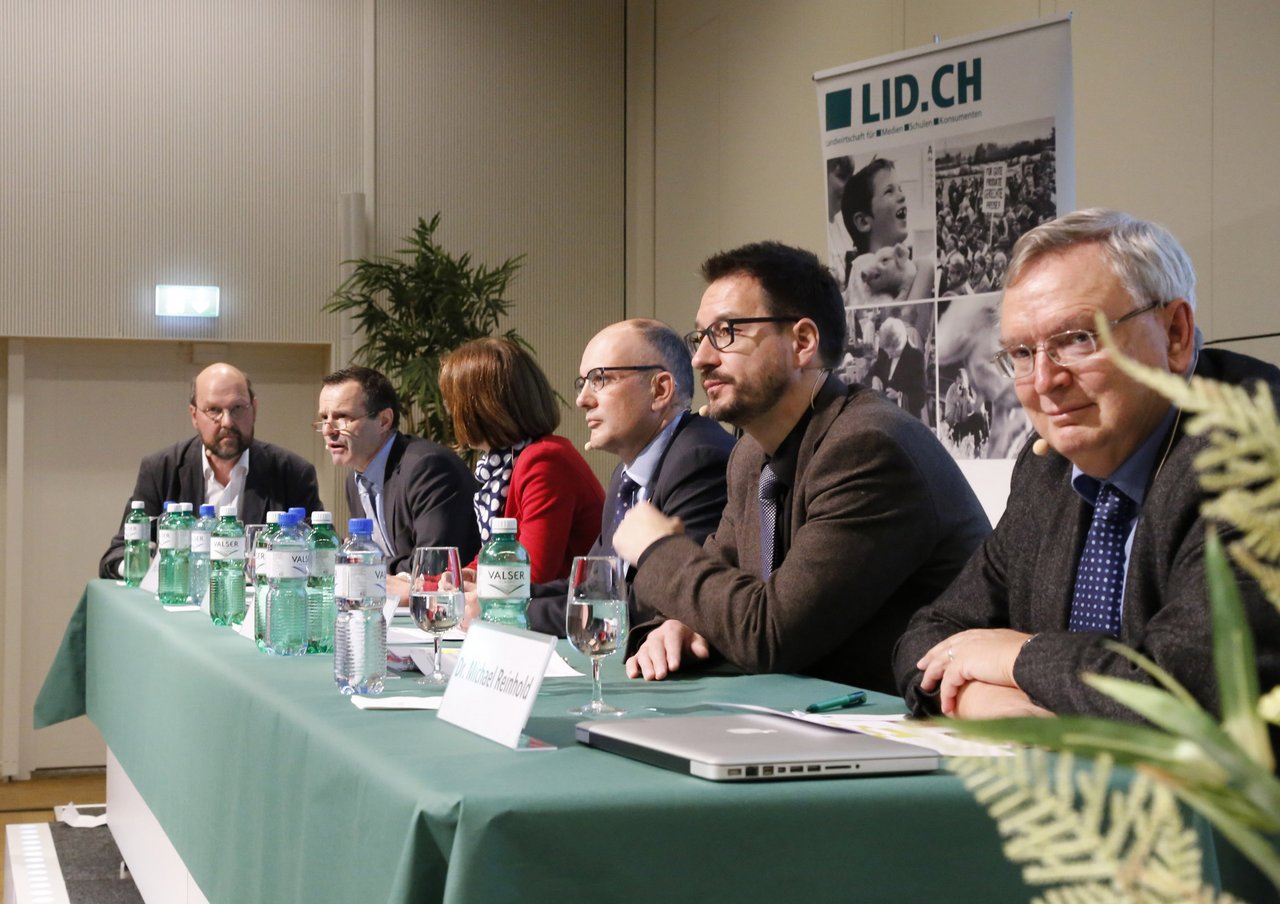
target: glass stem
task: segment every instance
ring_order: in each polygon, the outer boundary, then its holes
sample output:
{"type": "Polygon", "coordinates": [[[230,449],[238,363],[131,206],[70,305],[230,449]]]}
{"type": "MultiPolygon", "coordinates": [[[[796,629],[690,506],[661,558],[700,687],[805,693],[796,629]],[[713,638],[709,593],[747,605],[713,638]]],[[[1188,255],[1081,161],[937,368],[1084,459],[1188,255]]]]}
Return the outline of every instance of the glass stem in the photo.
{"type": "Polygon", "coordinates": [[[591,660],[592,669],[593,691],[592,704],[593,708],[598,709],[603,707],[601,680],[601,659],[593,656],[591,660]]]}
{"type": "Polygon", "coordinates": [[[433,678],[438,677],[442,677],[441,650],[441,646],[442,634],[433,634],[434,649],[433,658],[433,678]]]}

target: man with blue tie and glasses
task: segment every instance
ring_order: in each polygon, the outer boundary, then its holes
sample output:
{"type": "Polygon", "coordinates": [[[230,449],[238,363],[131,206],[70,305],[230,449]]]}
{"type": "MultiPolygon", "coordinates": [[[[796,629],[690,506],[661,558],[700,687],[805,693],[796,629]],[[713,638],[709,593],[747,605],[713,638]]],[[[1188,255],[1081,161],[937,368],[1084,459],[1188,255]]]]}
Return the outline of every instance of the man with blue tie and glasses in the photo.
{"type": "MultiPolygon", "coordinates": [[[[573,389],[590,433],[590,449],[618,456],[605,498],[601,532],[589,555],[614,555],[613,535],[618,523],[636,502],[647,501],[669,516],[680,519],[686,532],[700,541],[718,525],[726,498],[726,466],[735,438],[716,422],[689,411],[694,385],[689,351],[682,337],[662,321],[637,318],[613,324],[600,331],[585,347],[573,389]]],[[[531,629],[564,636],[567,580],[533,585],[528,616],[531,629]]],[[[632,624],[654,615],[635,610],[633,599],[632,624]]],[[[478,616],[478,605],[468,593],[469,616],[478,616]]]]}
{"type": "Polygon", "coordinates": [[[628,674],[653,681],[719,656],[746,672],[800,672],[881,691],[892,691],[891,650],[912,614],[946,587],[990,529],[970,486],[932,432],[921,421],[867,388],[846,386],[831,372],[843,357],[847,326],[837,281],[812,253],[773,242],[761,242],[712,256],[702,267],[708,284],[688,340],[714,416],[744,431],[729,462],[728,501],[716,532],[701,545],[682,531],[680,523],[643,501],[632,508],[613,536],[617,553],[637,566],[633,586],[638,605],[659,615],[633,629],[628,674]]]}
{"type": "MultiPolygon", "coordinates": [[[[1164,228],[1115,211],[1093,209],[1069,214],[1025,234],[1009,260],[1000,318],[1000,346],[992,360],[1009,378],[1039,437],[1022,450],[1014,470],[1006,511],[995,531],[944,595],[916,615],[894,654],[900,689],[916,714],[940,713],[967,718],[1073,712],[1133,719],[1131,711],[1082,684],[1082,672],[1151,681],[1107,643],[1115,639],[1149,658],[1177,678],[1207,707],[1217,708],[1203,554],[1206,523],[1193,459],[1205,440],[1185,436],[1181,414],[1166,399],[1122,373],[1098,342],[1096,317],[1107,320],[1119,351],[1144,364],[1179,375],[1198,374],[1229,383],[1250,384],[1260,379],[1280,387],[1280,370],[1246,356],[1203,348],[1195,322],[1195,275],[1187,254],[1164,228]]],[[[1280,682],[1280,619],[1251,580],[1240,586],[1255,633],[1265,688],[1280,682]]]]}

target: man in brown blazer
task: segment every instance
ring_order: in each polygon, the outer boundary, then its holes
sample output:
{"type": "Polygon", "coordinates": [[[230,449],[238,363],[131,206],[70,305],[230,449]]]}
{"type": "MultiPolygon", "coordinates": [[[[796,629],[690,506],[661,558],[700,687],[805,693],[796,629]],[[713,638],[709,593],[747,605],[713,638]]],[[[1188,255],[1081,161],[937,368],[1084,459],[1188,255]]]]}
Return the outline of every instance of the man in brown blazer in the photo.
{"type": "Polygon", "coordinates": [[[728,501],[717,531],[701,545],[684,535],[680,522],[643,503],[633,508],[614,533],[614,549],[637,568],[633,584],[638,602],[660,615],[633,630],[628,675],[657,680],[696,661],[720,656],[747,672],[801,672],[882,691],[893,691],[890,651],[913,612],[942,592],[989,531],[987,519],[954,462],[921,421],[867,389],[846,386],[830,372],[843,356],[846,326],[838,284],[812,253],[767,241],[712,256],[702,268],[708,282],[689,341],[708,396],[711,415],[744,431],[729,462],[728,501]]]}

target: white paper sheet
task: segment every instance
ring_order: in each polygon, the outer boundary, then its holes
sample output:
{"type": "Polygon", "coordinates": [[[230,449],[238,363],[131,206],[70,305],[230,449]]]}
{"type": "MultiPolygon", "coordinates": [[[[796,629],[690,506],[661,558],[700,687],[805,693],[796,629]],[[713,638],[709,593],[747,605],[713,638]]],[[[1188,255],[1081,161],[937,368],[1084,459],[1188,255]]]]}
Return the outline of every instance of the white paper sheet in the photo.
{"type": "Polygon", "coordinates": [[[808,714],[796,710],[795,715],[808,721],[929,748],[945,756],[1013,756],[1013,745],[985,743],[957,737],[951,728],[942,724],[908,719],[905,715],[808,714]]]}
{"type": "Polygon", "coordinates": [[[358,708],[366,710],[438,710],[443,696],[373,696],[351,695],[351,702],[358,708]]]}

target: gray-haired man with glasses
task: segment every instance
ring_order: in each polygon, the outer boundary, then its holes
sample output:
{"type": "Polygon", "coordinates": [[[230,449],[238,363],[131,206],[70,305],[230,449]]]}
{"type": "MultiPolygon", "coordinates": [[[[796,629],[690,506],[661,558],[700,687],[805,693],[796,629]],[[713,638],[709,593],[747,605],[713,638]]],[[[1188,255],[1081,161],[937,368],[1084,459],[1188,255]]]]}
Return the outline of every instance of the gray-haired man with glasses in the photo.
{"type": "MultiPolygon", "coordinates": [[[[246,523],[263,523],[267,512],[302,505],[310,511],[322,508],[314,466],[290,451],[253,437],[258,403],[247,375],[229,364],[217,363],[207,367],[192,380],[188,411],[197,435],[143,458],[131,500],[143,500],[148,516],[158,516],[164,501],[237,506],[240,519],[246,523]]],[[[100,577],[119,578],[124,542],[123,524],[100,561],[100,577]]]]}
{"type": "MultiPolygon", "coordinates": [[[[1159,226],[1112,210],[1092,209],[1069,214],[1024,234],[1008,262],[1000,320],[1000,348],[992,359],[1006,374],[1039,437],[1022,450],[1015,467],[1005,513],[994,532],[944,595],[916,615],[894,654],[900,689],[916,712],[979,718],[1051,713],[1083,713],[1133,719],[1134,713],[1087,687],[1079,676],[1090,673],[1150,682],[1150,678],[1109,644],[1115,640],[1156,662],[1210,709],[1217,707],[1203,557],[1206,524],[1199,511],[1204,498],[1192,463],[1205,441],[1186,435],[1180,414],[1167,400],[1122,373],[1098,342],[1096,319],[1108,321],[1118,349],[1138,362],[1175,374],[1198,374],[1231,383],[1267,382],[1280,387],[1280,371],[1268,364],[1230,352],[1202,349],[1194,315],[1195,277],[1190,260],[1173,236],[1159,226]]],[[[1280,683],[1280,618],[1250,579],[1240,585],[1255,634],[1264,687],[1280,683]]]]}
{"type": "Polygon", "coordinates": [[[868,389],[845,386],[831,371],[843,357],[846,325],[842,296],[834,278],[812,253],[766,241],[713,256],[702,267],[708,284],[697,313],[697,329],[686,337],[709,400],[710,414],[743,429],[728,470],[728,501],[716,532],[700,545],[676,520],[643,501],[632,508],[613,536],[618,553],[637,566],[633,586],[638,606],[658,614],[634,628],[629,675],[656,680],[717,655],[750,672],[800,672],[882,691],[892,690],[891,648],[913,613],[941,593],[990,529],[971,488],[932,432],[917,419],[868,389]]]}

